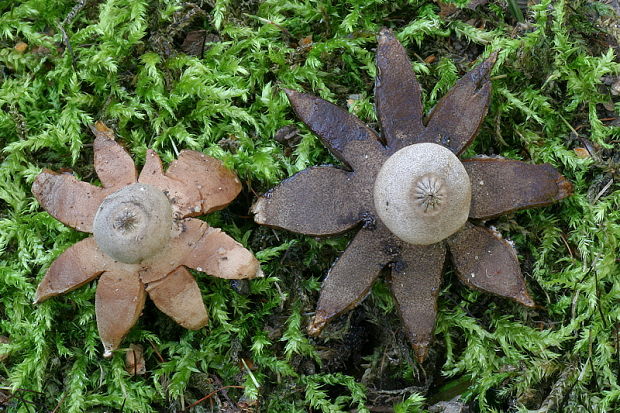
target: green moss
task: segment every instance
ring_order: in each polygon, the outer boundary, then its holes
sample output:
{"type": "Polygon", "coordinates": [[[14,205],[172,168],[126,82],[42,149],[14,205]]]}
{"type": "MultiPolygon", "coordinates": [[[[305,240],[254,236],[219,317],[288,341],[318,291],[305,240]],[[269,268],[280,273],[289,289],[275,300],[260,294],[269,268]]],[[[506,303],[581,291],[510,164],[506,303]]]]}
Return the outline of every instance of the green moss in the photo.
{"type": "MultiPolygon", "coordinates": [[[[620,408],[618,321],[620,317],[620,248],[619,128],[615,126],[618,104],[609,87],[620,67],[596,19],[611,12],[589,1],[543,0],[525,13],[526,25],[519,25],[503,1],[441,17],[438,4],[430,0],[384,1],[264,0],[199,2],[202,8],[172,0],[106,0],[102,1],[26,0],[0,4],[0,333],[10,338],[10,344],[0,344],[0,353],[11,353],[0,365],[0,386],[16,396],[6,403],[9,411],[111,411],[178,411],[214,391],[211,401],[243,403],[260,411],[367,411],[369,406],[394,405],[397,412],[421,411],[455,389],[483,412],[561,406],[566,412],[609,411],[620,408]],[[281,88],[307,90],[345,107],[352,94],[350,110],[376,128],[373,100],[375,34],[383,26],[391,27],[407,47],[430,109],[478,57],[499,49],[491,108],[478,138],[468,153],[496,154],[554,165],[575,184],[575,195],[554,206],[517,213],[491,222],[516,243],[525,276],[539,306],[533,310],[463,288],[449,275],[441,293],[435,346],[425,367],[414,362],[384,284],[376,284],[371,298],[333,324],[320,339],[309,339],[303,328],[315,305],[320,281],[347,241],[346,237],[319,241],[253,225],[247,213],[254,195],[309,165],[335,162],[313,134],[295,118],[281,88]],[[84,235],[63,226],[40,209],[29,189],[40,168],[72,168],[79,178],[96,184],[88,125],[99,118],[113,126],[140,165],[149,146],[157,150],[168,163],[184,148],[200,150],[224,160],[239,173],[246,189],[230,208],[207,218],[256,252],[268,277],[249,283],[249,292],[208,276],[198,278],[211,319],[210,325],[197,333],[180,328],[148,303],[143,316],[124,342],[144,345],[147,375],[133,378],[124,370],[122,350],[111,360],[103,360],[95,322],[93,284],[33,307],[34,289],[53,260],[84,235]],[[208,35],[202,56],[186,56],[179,47],[190,30],[205,30],[208,35]],[[279,129],[287,125],[297,126],[299,142],[289,147],[273,139],[279,129]],[[572,149],[587,145],[597,150],[590,159],[579,159],[572,149]],[[22,54],[13,47],[21,40],[29,46],[22,54]],[[311,45],[300,41],[311,35],[311,45]]],[[[206,399],[193,410],[208,411],[211,402],[206,399]]]]}

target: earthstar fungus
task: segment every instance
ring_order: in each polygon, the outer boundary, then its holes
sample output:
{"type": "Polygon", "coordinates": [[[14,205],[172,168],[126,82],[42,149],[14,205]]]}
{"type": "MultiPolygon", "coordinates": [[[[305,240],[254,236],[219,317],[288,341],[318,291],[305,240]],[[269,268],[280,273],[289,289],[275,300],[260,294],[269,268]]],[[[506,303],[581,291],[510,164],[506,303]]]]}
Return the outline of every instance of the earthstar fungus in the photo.
{"type": "Polygon", "coordinates": [[[404,48],[389,30],[383,28],[378,37],[377,60],[378,72],[375,85],[375,104],[382,131],[382,137],[348,112],[320,98],[291,90],[285,90],[295,112],[344,166],[317,166],[301,171],[260,197],[253,207],[257,223],[315,236],[335,235],[353,229],[357,232],[348,246],[329,271],[323,283],[315,315],[308,328],[309,335],[318,335],[330,320],[355,306],[366,296],[379,273],[387,267],[391,274],[391,287],[406,332],[419,361],[426,359],[433,333],[437,312],[437,302],[447,250],[459,279],[467,286],[532,306],[514,249],[497,234],[481,225],[482,221],[521,209],[547,205],[571,195],[572,185],[549,164],[533,165],[521,161],[498,158],[459,158],[475,137],[487,111],[491,94],[490,72],[496,59],[494,54],[462,77],[437,104],[424,122],[421,91],[404,48]]]}
{"type": "Polygon", "coordinates": [[[208,316],[198,285],[187,268],[225,279],[238,279],[262,276],[258,261],[247,249],[223,232],[194,217],[224,208],[239,194],[241,185],[237,177],[218,160],[195,151],[183,150],[164,172],[160,157],[152,150],[148,150],[146,162],[139,176],[130,155],[114,140],[114,133],[100,121],[91,128],[96,137],[94,143],[94,165],[101,182],[101,187],[77,180],[73,175],[45,170],[34,181],[32,191],[43,208],[61,222],[80,231],[94,234],[65,250],[51,265],[37,289],[35,304],[77,288],[99,277],[96,293],[96,314],[99,333],[107,357],[118,347],[124,337],[137,321],[148,295],[158,308],[183,327],[196,330],[208,324],[208,316]]]}

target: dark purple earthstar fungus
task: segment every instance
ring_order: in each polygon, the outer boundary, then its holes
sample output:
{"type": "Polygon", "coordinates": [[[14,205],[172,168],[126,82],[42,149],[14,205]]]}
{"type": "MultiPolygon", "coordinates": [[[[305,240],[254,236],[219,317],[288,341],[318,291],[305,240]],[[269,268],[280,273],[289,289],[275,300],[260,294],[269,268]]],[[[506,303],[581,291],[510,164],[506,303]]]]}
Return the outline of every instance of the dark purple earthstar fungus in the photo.
{"type": "Polygon", "coordinates": [[[374,280],[386,266],[391,273],[391,289],[407,334],[419,361],[427,357],[436,319],[437,303],[447,249],[460,280],[467,286],[514,300],[526,306],[535,306],[528,294],[514,248],[494,232],[480,225],[482,221],[518,210],[547,205],[566,197],[572,192],[572,185],[549,164],[534,165],[519,161],[499,158],[477,158],[462,160],[458,158],[475,137],[487,111],[491,94],[489,75],[495,60],[493,55],[464,76],[438,103],[424,122],[420,88],[404,48],[389,30],[383,29],[378,38],[375,102],[383,136],[378,135],[350,113],[320,98],[291,90],[285,90],[295,112],[344,166],[317,166],[301,171],[260,197],[253,207],[256,223],[315,236],[335,235],[350,230],[358,232],[332,267],[323,283],[316,312],[308,328],[309,334],[317,336],[330,320],[357,305],[368,293],[374,280]]]}
{"type": "Polygon", "coordinates": [[[51,265],[37,289],[35,304],[77,288],[99,277],[95,298],[97,324],[106,357],[110,356],[136,322],[143,308],[147,294],[158,308],[183,327],[195,330],[207,325],[208,317],[198,284],[187,268],[225,279],[253,278],[262,275],[258,262],[251,252],[222,231],[194,217],[225,208],[238,194],[242,187],[236,175],[216,159],[195,151],[185,150],[164,170],[159,156],[152,150],[148,151],[145,165],[139,175],[129,154],[115,141],[114,133],[100,121],[91,128],[96,137],[94,143],[94,165],[102,187],[79,181],[71,174],[46,170],[37,176],[31,191],[49,214],[70,227],[93,235],[68,248],[51,265]]]}

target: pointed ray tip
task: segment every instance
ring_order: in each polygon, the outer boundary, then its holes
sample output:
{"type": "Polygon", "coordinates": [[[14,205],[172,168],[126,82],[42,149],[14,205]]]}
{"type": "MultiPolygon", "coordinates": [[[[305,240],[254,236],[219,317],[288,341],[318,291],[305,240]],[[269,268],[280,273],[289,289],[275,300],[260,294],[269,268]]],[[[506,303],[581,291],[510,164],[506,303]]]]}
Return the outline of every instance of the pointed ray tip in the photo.
{"type": "Polygon", "coordinates": [[[492,65],[494,65],[497,60],[497,59],[499,52],[500,51],[493,51],[485,61],[492,65]]]}
{"type": "Polygon", "coordinates": [[[573,191],[573,186],[571,182],[567,180],[564,176],[560,175],[560,176],[557,181],[558,191],[558,199],[562,199],[572,195],[573,191]]]}
{"type": "Polygon", "coordinates": [[[286,94],[289,99],[293,96],[297,94],[299,94],[300,93],[292,89],[286,88],[282,88],[282,89],[286,94]]]}
{"type": "Polygon", "coordinates": [[[310,336],[314,336],[315,337],[319,335],[323,329],[327,322],[327,319],[323,316],[317,312],[312,320],[310,324],[307,328],[307,332],[310,336]]]}
{"type": "Polygon", "coordinates": [[[103,357],[105,358],[109,358],[111,357],[113,353],[111,348],[105,345],[104,346],[104,352],[103,357]]]}
{"type": "Polygon", "coordinates": [[[109,128],[101,121],[98,121],[94,124],[89,125],[90,130],[95,136],[95,141],[100,140],[106,140],[115,141],[115,137],[113,131],[109,128]]]}
{"type": "Polygon", "coordinates": [[[490,84],[490,75],[498,56],[498,51],[492,53],[488,58],[467,73],[463,78],[468,78],[469,81],[473,82],[478,90],[487,84],[490,84]]]}
{"type": "Polygon", "coordinates": [[[254,278],[264,278],[265,276],[265,275],[260,266],[260,264],[255,274],[254,278]]]}
{"type": "Polygon", "coordinates": [[[110,133],[111,129],[107,127],[107,125],[101,121],[96,121],[96,123],[94,124],[89,125],[89,127],[93,133],[101,132],[106,133],[110,133]]]}
{"type": "Polygon", "coordinates": [[[480,81],[489,81],[489,77],[492,70],[497,60],[498,55],[498,51],[496,51],[491,53],[489,57],[482,62],[479,66],[480,76],[480,81]]]}
{"type": "Polygon", "coordinates": [[[527,307],[534,308],[537,306],[533,299],[532,299],[526,291],[521,291],[514,299],[521,304],[527,307]]]}
{"type": "Polygon", "coordinates": [[[478,78],[480,83],[487,82],[489,81],[490,74],[494,66],[495,62],[494,58],[490,57],[484,61],[476,68],[473,70],[478,72],[478,78]]]}
{"type": "Polygon", "coordinates": [[[393,33],[389,28],[384,27],[380,29],[378,37],[378,42],[382,42],[391,38],[391,39],[395,38],[394,34],[393,33]]]}
{"type": "Polygon", "coordinates": [[[429,343],[427,342],[423,342],[425,343],[412,344],[413,350],[417,361],[421,364],[425,361],[428,356],[429,350],[429,343]]]}
{"type": "Polygon", "coordinates": [[[50,295],[46,295],[41,293],[40,288],[37,288],[33,302],[34,305],[37,305],[41,303],[46,300],[50,297],[50,295]]]}
{"type": "Polygon", "coordinates": [[[253,204],[250,210],[254,215],[254,221],[258,224],[265,224],[266,220],[265,213],[265,207],[266,199],[262,197],[259,197],[257,201],[253,204]]]}

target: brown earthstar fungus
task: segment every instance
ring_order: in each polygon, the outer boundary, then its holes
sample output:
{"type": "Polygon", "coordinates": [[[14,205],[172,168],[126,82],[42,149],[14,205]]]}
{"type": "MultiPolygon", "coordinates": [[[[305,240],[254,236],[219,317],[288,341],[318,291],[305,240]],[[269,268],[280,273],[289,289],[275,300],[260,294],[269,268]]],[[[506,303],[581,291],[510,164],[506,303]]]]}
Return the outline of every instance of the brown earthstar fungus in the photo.
{"type": "Polygon", "coordinates": [[[147,294],[158,308],[183,327],[195,330],[207,325],[208,318],[199,287],[187,268],[225,279],[251,278],[262,275],[258,262],[251,252],[223,232],[194,217],[224,208],[239,194],[241,185],[237,177],[218,160],[195,151],[183,150],[164,172],[160,158],[153,150],[148,150],[145,164],[139,176],[129,154],[115,141],[113,132],[100,121],[91,128],[96,137],[94,143],[94,165],[102,187],[77,180],[73,175],[45,170],[34,181],[32,192],[43,208],[61,222],[80,231],[94,234],[70,247],[53,262],[36,290],[35,304],[77,288],[99,277],[96,293],[96,319],[105,357],[110,356],[140,316],[147,294]]]}
{"type": "Polygon", "coordinates": [[[548,205],[571,194],[572,185],[549,164],[534,165],[519,161],[499,158],[458,159],[477,134],[487,110],[491,94],[490,72],[495,62],[495,54],[463,76],[437,104],[424,122],[421,91],[404,48],[389,30],[383,29],[378,38],[377,60],[378,72],[375,85],[375,103],[382,131],[380,136],[348,112],[320,98],[291,90],[285,90],[295,112],[345,167],[317,166],[301,171],[260,197],[253,207],[257,223],[315,236],[335,235],[353,229],[357,232],[346,249],[332,267],[323,283],[316,312],[308,328],[309,335],[317,335],[330,320],[355,306],[366,296],[379,273],[387,267],[391,274],[391,289],[407,334],[419,361],[427,357],[437,315],[437,301],[447,251],[459,278],[467,286],[514,300],[526,306],[533,306],[513,248],[497,234],[481,225],[482,221],[521,209],[548,205]]]}

